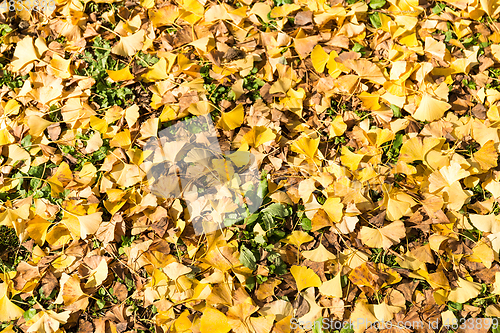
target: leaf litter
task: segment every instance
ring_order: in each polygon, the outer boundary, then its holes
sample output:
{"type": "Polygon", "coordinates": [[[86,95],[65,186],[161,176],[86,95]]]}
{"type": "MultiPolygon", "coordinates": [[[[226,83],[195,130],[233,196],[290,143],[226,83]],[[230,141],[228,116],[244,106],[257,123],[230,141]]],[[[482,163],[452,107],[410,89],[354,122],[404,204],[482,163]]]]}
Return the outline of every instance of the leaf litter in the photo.
{"type": "MultiPolygon", "coordinates": [[[[275,1],[93,1],[58,0],[32,11],[29,0],[0,8],[1,67],[0,110],[0,222],[4,239],[0,291],[2,332],[128,332],[275,332],[308,331],[307,327],[291,328],[292,319],[311,323],[328,317],[340,321],[428,322],[499,316],[500,178],[498,169],[500,49],[499,5],[494,1],[446,1],[442,2],[389,0],[275,1]],[[204,129],[189,119],[207,115],[213,120],[221,147],[239,164],[243,152],[251,152],[263,174],[258,186],[248,189],[264,201],[258,211],[215,232],[199,234],[192,223],[197,214],[175,190],[175,177],[151,184],[144,166],[150,154],[146,142],[182,119],[202,142],[204,129]]],[[[180,142],[164,151],[173,158],[184,148],[180,142]]],[[[233,206],[226,202],[215,206],[219,212],[230,212],[233,206]]],[[[434,331],[427,326],[412,329],[419,332],[434,331]]]]}

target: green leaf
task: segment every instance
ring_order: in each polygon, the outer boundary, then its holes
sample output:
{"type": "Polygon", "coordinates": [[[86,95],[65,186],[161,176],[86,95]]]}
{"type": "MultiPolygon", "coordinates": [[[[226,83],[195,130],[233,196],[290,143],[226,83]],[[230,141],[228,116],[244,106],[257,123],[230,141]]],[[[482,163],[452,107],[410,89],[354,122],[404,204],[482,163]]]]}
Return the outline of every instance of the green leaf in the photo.
{"type": "Polygon", "coordinates": [[[232,90],[230,90],[227,95],[228,100],[236,100],[236,95],[234,91],[232,90]]]}
{"type": "Polygon", "coordinates": [[[352,50],[354,52],[356,52],[363,53],[361,52],[364,48],[364,46],[360,44],[355,42],[353,47],[352,50]]]}
{"type": "Polygon", "coordinates": [[[369,7],[373,9],[379,9],[381,8],[386,4],[386,0],[371,0],[369,4],[369,7]]]}
{"type": "Polygon", "coordinates": [[[382,26],[380,16],[378,12],[377,12],[369,15],[370,22],[374,27],[378,29],[379,28],[382,26]]]}
{"type": "Polygon", "coordinates": [[[23,313],[23,318],[27,321],[28,321],[34,317],[36,315],[37,311],[36,309],[32,308],[27,310],[23,313]]]}
{"type": "Polygon", "coordinates": [[[282,238],[284,238],[286,234],[285,231],[281,230],[279,230],[275,229],[274,231],[273,229],[273,234],[277,236],[277,237],[281,239],[282,238]]]}
{"type": "Polygon", "coordinates": [[[262,245],[266,243],[266,240],[263,235],[257,235],[254,239],[257,244],[262,245]]]}
{"type": "Polygon", "coordinates": [[[263,173],[261,177],[261,180],[258,187],[257,192],[258,197],[262,199],[264,198],[268,191],[268,185],[267,178],[265,173],[263,173]]]}
{"type": "Polygon", "coordinates": [[[402,117],[401,110],[399,107],[393,104],[391,104],[390,107],[393,111],[393,116],[396,118],[400,118],[402,117]]]}
{"type": "Polygon", "coordinates": [[[445,35],[445,42],[449,42],[452,38],[453,40],[453,36],[454,34],[452,30],[449,30],[444,33],[445,35]]]}
{"type": "Polygon", "coordinates": [[[321,317],[314,321],[314,322],[312,330],[313,333],[324,333],[323,329],[322,328],[322,323],[323,317],[321,317]]]}
{"type": "Polygon", "coordinates": [[[432,9],[432,11],[434,14],[438,14],[442,12],[446,6],[446,5],[442,3],[440,3],[436,4],[432,9]]]}
{"type": "Polygon", "coordinates": [[[345,327],[341,329],[340,332],[341,333],[354,333],[355,331],[350,327],[345,327]]]}
{"type": "Polygon", "coordinates": [[[276,227],[276,223],[273,217],[268,213],[262,213],[262,219],[264,230],[267,232],[276,227]]]}
{"type": "Polygon", "coordinates": [[[260,214],[261,213],[255,213],[251,215],[246,219],[247,226],[248,225],[252,225],[252,223],[256,221],[259,218],[260,214]]]}
{"type": "Polygon", "coordinates": [[[28,134],[28,135],[25,136],[20,142],[21,146],[26,149],[28,147],[32,145],[31,141],[32,137],[32,136],[28,134]]]}
{"type": "Polygon", "coordinates": [[[463,304],[450,301],[449,303],[448,301],[448,308],[452,311],[461,311],[463,308],[463,304]]]}
{"type": "Polygon", "coordinates": [[[312,228],[311,220],[306,217],[304,217],[301,221],[301,223],[302,229],[306,231],[310,231],[312,228]]]}
{"type": "Polygon", "coordinates": [[[264,213],[270,214],[272,216],[278,217],[282,218],[288,216],[288,212],[282,204],[278,203],[273,203],[261,211],[264,213]]]}
{"type": "Polygon", "coordinates": [[[245,282],[246,282],[246,288],[250,289],[248,290],[253,290],[255,288],[256,282],[256,278],[253,276],[251,276],[247,278],[245,282]]]}
{"type": "Polygon", "coordinates": [[[494,333],[500,333],[500,325],[495,324],[495,323],[494,319],[493,322],[492,320],[493,324],[491,328],[491,332],[494,333]]]}
{"type": "Polygon", "coordinates": [[[288,273],[288,269],[286,264],[283,262],[282,262],[274,268],[274,273],[278,275],[282,275],[288,273]]]}
{"type": "Polygon", "coordinates": [[[103,309],[106,303],[106,301],[101,299],[97,299],[96,302],[97,305],[99,309],[103,309]]]}
{"type": "Polygon", "coordinates": [[[257,259],[254,253],[244,245],[242,245],[240,251],[239,261],[246,267],[247,267],[253,270],[257,267],[256,266],[257,259]]]}

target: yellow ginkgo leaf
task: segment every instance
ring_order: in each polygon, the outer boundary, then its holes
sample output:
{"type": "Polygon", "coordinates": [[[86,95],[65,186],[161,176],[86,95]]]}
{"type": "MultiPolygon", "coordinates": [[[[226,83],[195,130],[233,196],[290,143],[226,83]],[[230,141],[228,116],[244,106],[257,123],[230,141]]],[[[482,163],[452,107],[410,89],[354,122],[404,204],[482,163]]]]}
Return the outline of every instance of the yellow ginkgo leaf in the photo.
{"type": "Polygon", "coordinates": [[[32,116],[27,117],[26,121],[29,128],[29,133],[34,136],[40,136],[46,128],[52,124],[54,124],[53,123],[40,117],[36,115],[32,115],[32,116]]]}
{"type": "Polygon", "coordinates": [[[338,53],[334,51],[330,51],[329,57],[326,67],[327,65],[329,75],[334,79],[340,76],[341,73],[343,72],[347,73],[351,70],[341,63],[334,60],[338,57],[338,53]]]}
{"type": "MultiPolygon", "coordinates": [[[[309,311],[301,317],[298,318],[299,322],[308,323],[312,323],[316,320],[320,318],[324,308],[316,303],[316,293],[314,287],[310,287],[300,293],[301,295],[308,304],[309,311]]],[[[289,330],[286,330],[280,332],[290,332],[290,321],[288,321],[288,326],[284,326],[289,330]]]]}
{"type": "Polygon", "coordinates": [[[290,78],[285,77],[277,80],[272,84],[270,89],[269,92],[270,94],[281,93],[286,94],[290,89],[292,81],[290,78]]]}
{"type": "Polygon", "coordinates": [[[53,197],[58,197],[58,194],[64,191],[64,188],[73,178],[72,172],[69,166],[66,162],[62,162],[52,177],[47,180],[47,181],[51,187],[51,191],[53,197]]]}
{"type": "Polygon", "coordinates": [[[232,110],[228,112],[221,112],[221,117],[217,125],[221,127],[225,130],[232,130],[239,127],[243,123],[244,117],[244,109],[242,104],[240,104],[237,106],[232,110]]]}
{"type": "Polygon", "coordinates": [[[289,14],[301,8],[299,5],[293,3],[291,4],[286,3],[281,6],[277,6],[273,8],[270,14],[271,18],[287,17],[289,14]]]}
{"type": "Polygon", "coordinates": [[[315,262],[324,262],[329,260],[333,260],[337,257],[329,251],[320,243],[320,244],[316,249],[302,252],[302,254],[305,258],[315,262]]]}
{"type": "Polygon", "coordinates": [[[362,92],[358,96],[362,102],[364,108],[368,109],[369,110],[378,110],[382,107],[379,103],[380,95],[376,94],[371,94],[367,92],[362,92]]]}
{"type": "Polygon", "coordinates": [[[161,26],[174,24],[179,15],[179,7],[175,5],[167,5],[157,10],[149,10],[148,13],[151,22],[154,26],[156,28],[161,26]]]}
{"type": "Polygon", "coordinates": [[[205,18],[205,22],[211,22],[221,20],[231,20],[231,16],[228,15],[228,11],[227,10],[224,6],[220,5],[215,5],[206,10],[204,17],[205,18]]]}
{"type": "Polygon", "coordinates": [[[400,152],[400,156],[399,158],[401,161],[411,163],[417,161],[426,161],[425,157],[431,149],[438,149],[442,146],[445,141],[445,138],[419,137],[414,137],[403,143],[400,152]]]}
{"type": "Polygon", "coordinates": [[[108,273],[108,266],[106,260],[102,258],[97,267],[91,272],[89,277],[85,285],[85,288],[91,288],[96,287],[102,284],[103,281],[107,279],[108,273]]]}
{"type": "Polygon", "coordinates": [[[347,124],[343,121],[343,117],[339,115],[338,114],[330,125],[329,131],[330,129],[330,138],[334,136],[340,136],[344,134],[347,128],[347,124]]]}
{"type": "Polygon", "coordinates": [[[468,281],[458,276],[458,288],[452,290],[448,296],[448,300],[453,302],[460,303],[465,303],[471,299],[476,297],[481,293],[482,287],[480,283],[468,281]]]}
{"type": "Polygon", "coordinates": [[[46,236],[46,240],[48,244],[49,244],[53,247],[57,247],[62,246],[66,244],[72,239],[71,234],[67,227],[63,224],[58,224],[50,229],[47,234],[46,236]]]}
{"type": "MultiPolygon", "coordinates": [[[[373,310],[374,305],[367,303],[366,299],[360,298],[356,303],[354,309],[351,314],[349,320],[352,322],[369,322],[374,323],[378,321],[378,320],[374,313],[374,308],[373,310]]],[[[360,333],[365,331],[363,325],[358,325],[354,330],[355,333],[360,333]]]]}
{"type": "MultiPolygon", "coordinates": [[[[315,35],[306,37],[298,38],[294,38],[293,41],[293,45],[300,58],[300,59],[304,59],[310,54],[313,49],[318,43],[319,36],[315,35]]],[[[300,33],[296,35],[299,37],[300,33]]]]}
{"type": "Polygon", "coordinates": [[[444,166],[429,175],[429,192],[435,192],[443,188],[448,188],[452,186],[456,182],[470,175],[470,173],[462,168],[460,164],[453,161],[449,166],[444,166]]]}
{"type": "Polygon", "coordinates": [[[8,295],[8,287],[7,283],[3,282],[4,283],[0,283],[0,321],[5,322],[12,321],[10,320],[15,320],[22,316],[25,311],[19,307],[9,300],[8,295]]]}
{"type": "Polygon", "coordinates": [[[99,226],[102,221],[102,212],[97,212],[95,213],[83,216],[78,216],[77,218],[80,225],[80,238],[85,239],[87,235],[91,235],[95,233],[99,227],[99,226]]]}
{"type": "Polygon", "coordinates": [[[491,52],[494,58],[498,61],[500,61],[500,45],[498,44],[493,44],[489,47],[491,47],[491,52]]]}
{"type": "Polygon", "coordinates": [[[383,85],[387,80],[380,67],[376,64],[366,59],[362,58],[362,59],[344,61],[343,64],[355,71],[361,78],[366,79],[378,84],[383,85]]]}
{"type": "Polygon", "coordinates": [[[127,148],[129,147],[131,143],[131,139],[130,132],[127,128],[123,131],[118,133],[111,139],[109,143],[110,147],[116,147],[127,148]]]}
{"type": "Polygon", "coordinates": [[[63,273],[63,276],[61,276],[60,282],[62,286],[60,293],[57,298],[55,302],[56,304],[62,300],[65,305],[70,305],[74,303],[80,299],[80,298],[85,296],[85,293],[81,290],[80,279],[76,273],[71,276],[69,276],[63,273]]]}
{"type": "Polygon", "coordinates": [[[209,306],[208,306],[203,310],[203,314],[200,323],[200,329],[201,333],[226,333],[231,330],[231,326],[229,325],[227,317],[221,312],[209,306]]]}
{"type": "Polygon", "coordinates": [[[302,244],[312,241],[314,238],[307,233],[303,231],[298,230],[294,230],[289,236],[282,240],[283,242],[297,246],[299,249],[302,244]]]}
{"type": "Polygon", "coordinates": [[[56,54],[55,53],[50,63],[50,66],[47,67],[47,71],[51,74],[57,77],[64,79],[70,78],[72,74],[70,70],[71,59],[67,59],[67,60],[56,54]]]}
{"type": "Polygon", "coordinates": [[[417,109],[413,115],[414,118],[421,121],[433,121],[438,119],[442,117],[446,111],[451,108],[451,105],[443,101],[439,100],[427,93],[424,94],[417,109]]]}
{"type": "Polygon", "coordinates": [[[395,135],[392,131],[388,129],[383,129],[377,128],[374,130],[370,130],[366,135],[368,139],[371,144],[377,146],[375,147],[380,147],[385,143],[394,139],[395,135]]]}
{"type": "Polygon", "coordinates": [[[250,14],[254,14],[258,16],[262,19],[264,23],[268,23],[270,20],[268,16],[268,15],[271,11],[271,7],[267,4],[263,2],[258,2],[253,5],[249,13],[250,16],[250,14]]]}
{"type": "MultiPolygon", "coordinates": [[[[317,209],[317,211],[313,210],[312,212],[316,211],[315,212],[311,219],[311,232],[314,232],[326,227],[329,228],[333,227],[333,223],[328,216],[326,212],[322,209],[317,209]]],[[[307,211],[306,216],[308,212],[307,211]]]]}
{"type": "Polygon", "coordinates": [[[177,280],[179,277],[189,273],[193,270],[192,269],[182,264],[175,262],[173,262],[169,264],[164,268],[164,271],[169,278],[173,280],[177,280]]]}
{"type": "Polygon", "coordinates": [[[176,332],[189,332],[192,325],[192,322],[190,321],[189,316],[190,314],[188,310],[186,310],[178,316],[174,323],[174,325],[176,332]]]}
{"type": "Polygon", "coordinates": [[[115,82],[130,80],[134,79],[134,77],[130,72],[130,68],[131,67],[127,66],[123,68],[124,69],[114,71],[110,70],[106,70],[107,73],[111,79],[115,82]]]}
{"type": "Polygon", "coordinates": [[[312,160],[314,160],[318,151],[319,144],[320,140],[319,138],[315,139],[312,139],[306,136],[303,136],[297,140],[294,141],[291,147],[291,150],[297,153],[302,154],[308,157],[312,160]]]}
{"type": "Polygon", "coordinates": [[[26,230],[31,238],[41,247],[45,242],[46,237],[48,229],[52,224],[52,223],[46,220],[38,215],[37,214],[34,218],[29,221],[27,226],[26,230]]]}
{"type": "Polygon", "coordinates": [[[105,119],[96,117],[97,116],[91,116],[90,119],[90,126],[97,131],[98,131],[102,134],[106,134],[108,129],[108,124],[105,119]]]}
{"type": "Polygon", "coordinates": [[[492,286],[493,287],[492,292],[492,293],[496,295],[500,295],[500,272],[495,272],[495,281],[492,286]]]}
{"type": "Polygon", "coordinates": [[[322,283],[318,275],[311,269],[305,266],[297,266],[295,265],[290,268],[290,271],[296,282],[298,291],[311,287],[320,287],[322,283]]]}
{"type": "Polygon", "coordinates": [[[18,114],[21,107],[21,106],[15,99],[11,99],[9,101],[5,103],[6,104],[2,103],[4,111],[4,115],[16,115],[18,114]]]}
{"type": "Polygon", "coordinates": [[[139,111],[139,107],[135,104],[126,109],[125,112],[125,119],[130,129],[136,122],[140,115],[139,111]]]}
{"type": "Polygon", "coordinates": [[[142,180],[138,165],[123,163],[119,163],[114,165],[112,170],[109,173],[112,179],[119,185],[123,187],[128,187],[134,185],[142,180]]]}
{"type": "Polygon", "coordinates": [[[388,304],[384,302],[373,306],[373,311],[375,315],[380,322],[388,322],[390,321],[394,318],[394,314],[400,312],[401,308],[397,306],[388,305],[388,304]]]}
{"type": "Polygon", "coordinates": [[[17,43],[16,48],[14,52],[13,59],[11,63],[13,72],[16,72],[20,70],[28,64],[40,59],[44,52],[48,49],[43,38],[39,37],[34,44],[33,37],[27,36],[21,40],[17,43]]]}
{"type": "Polygon", "coordinates": [[[26,332],[46,332],[44,333],[60,332],[59,326],[66,323],[70,316],[71,312],[69,311],[65,311],[58,313],[51,310],[47,311],[42,311],[37,313],[31,320],[27,322],[28,326],[31,322],[32,324],[26,332]]]}
{"type": "Polygon", "coordinates": [[[341,282],[341,273],[339,272],[338,274],[334,276],[334,278],[323,283],[319,288],[320,293],[326,296],[341,298],[343,297],[341,282]]]}
{"type": "Polygon", "coordinates": [[[429,36],[428,35],[425,39],[425,44],[424,48],[425,52],[430,54],[435,57],[441,59],[442,61],[445,55],[446,47],[446,46],[444,42],[438,41],[433,38],[429,36]]]}
{"type": "Polygon", "coordinates": [[[158,133],[159,118],[153,117],[154,118],[150,118],[143,123],[142,123],[140,131],[141,137],[141,139],[149,138],[154,136],[156,137],[158,133]]]}
{"type": "Polygon", "coordinates": [[[500,5],[498,1],[492,0],[480,0],[481,9],[485,11],[487,15],[493,18],[494,19],[498,17],[500,13],[500,5]]]}
{"type": "Polygon", "coordinates": [[[406,235],[406,230],[403,221],[396,221],[392,223],[379,229],[363,226],[360,231],[359,237],[363,243],[369,247],[374,248],[381,248],[388,249],[393,245],[398,244],[400,239],[406,235]]]}
{"type": "Polygon", "coordinates": [[[160,81],[166,79],[168,76],[168,70],[167,66],[168,64],[166,58],[162,57],[157,63],[150,67],[149,67],[148,71],[144,74],[142,78],[147,82],[151,82],[160,81]]]}
{"type": "Polygon", "coordinates": [[[357,154],[351,151],[347,146],[343,146],[342,149],[341,161],[343,165],[347,166],[350,170],[357,170],[360,162],[363,158],[365,156],[361,154],[357,154]]]}
{"type": "Polygon", "coordinates": [[[206,36],[192,42],[188,44],[193,46],[197,49],[202,52],[209,52],[215,48],[215,39],[211,36],[206,36]]]}
{"type": "Polygon", "coordinates": [[[494,260],[494,250],[489,245],[484,242],[478,242],[474,248],[472,249],[473,253],[473,254],[467,257],[467,261],[468,260],[472,262],[478,262],[483,263],[486,268],[490,269],[494,260]]]}
{"type": "Polygon", "coordinates": [[[255,126],[248,132],[244,135],[241,142],[248,145],[256,148],[263,144],[264,144],[273,140],[277,137],[270,128],[263,126],[255,126]]]}
{"type": "Polygon", "coordinates": [[[489,140],[475,153],[473,155],[474,160],[479,163],[481,168],[486,171],[492,168],[497,167],[498,154],[494,144],[494,140],[489,140]]]}
{"type": "Polygon", "coordinates": [[[300,88],[296,90],[295,91],[292,87],[286,92],[286,97],[281,99],[280,102],[287,108],[292,112],[296,114],[300,117],[302,117],[303,106],[303,102],[306,97],[306,93],[304,89],[300,88]]]}
{"type": "Polygon", "coordinates": [[[18,333],[12,328],[15,327],[11,324],[12,325],[9,325],[6,327],[1,331],[0,332],[1,333],[18,333]]]}
{"type": "Polygon", "coordinates": [[[15,142],[15,139],[5,127],[4,129],[0,129],[0,146],[7,145],[8,145],[15,142]]]}
{"type": "Polygon", "coordinates": [[[325,67],[328,62],[329,58],[329,56],[320,45],[316,45],[313,50],[311,54],[311,58],[314,69],[319,73],[323,73],[325,67]]]}
{"type": "Polygon", "coordinates": [[[140,2],[141,6],[142,6],[147,9],[153,8],[155,4],[155,1],[153,0],[141,0],[140,2]]]}
{"type": "Polygon", "coordinates": [[[327,214],[328,216],[333,222],[338,223],[341,221],[343,214],[343,209],[344,205],[341,203],[341,199],[339,198],[335,198],[331,197],[326,200],[323,205],[322,208],[327,214]]]}
{"type": "Polygon", "coordinates": [[[111,52],[118,55],[126,57],[132,56],[144,46],[145,30],[138,30],[135,34],[125,37],[121,37],[119,41],[112,47],[111,52]]]}
{"type": "Polygon", "coordinates": [[[352,249],[347,249],[340,253],[339,254],[339,263],[353,269],[359,266],[368,261],[369,257],[367,254],[361,251],[352,249]]]}
{"type": "Polygon", "coordinates": [[[474,227],[478,229],[483,232],[487,232],[496,233],[500,232],[500,220],[496,218],[496,215],[491,213],[492,214],[479,215],[481,214],[469,214],[469,218],[474,227]]]}
{"type": "Polygon", "coordinates": [[[200,101],[196,103],[192,103],[188,108],[187,111],[192,114],[198,116],[205,115],[213,111],[215,107],[208,101],[200,101]]]}

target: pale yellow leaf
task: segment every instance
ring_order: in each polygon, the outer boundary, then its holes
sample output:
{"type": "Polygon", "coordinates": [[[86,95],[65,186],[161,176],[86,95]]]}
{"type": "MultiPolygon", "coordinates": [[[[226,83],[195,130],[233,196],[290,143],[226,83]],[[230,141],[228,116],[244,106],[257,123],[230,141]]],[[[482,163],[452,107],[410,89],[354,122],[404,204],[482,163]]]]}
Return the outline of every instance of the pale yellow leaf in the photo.
{"type": "Polygon", "coordinates": [[[290,268],[290,271],[296,282],[297,286],[297,290],[300,291],[306,288],[313,287],[320,287],[322,283],[318,275],[311,269],[305,266],[297,266],[295,265],[290,268]]]}

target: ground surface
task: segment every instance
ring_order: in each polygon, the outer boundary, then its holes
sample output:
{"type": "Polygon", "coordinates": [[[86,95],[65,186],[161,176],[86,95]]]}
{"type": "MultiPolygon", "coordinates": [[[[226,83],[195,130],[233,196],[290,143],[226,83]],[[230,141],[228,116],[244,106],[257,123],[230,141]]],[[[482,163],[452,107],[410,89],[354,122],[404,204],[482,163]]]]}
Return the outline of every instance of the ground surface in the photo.
{"type": "Polygon", "coordinates": [[[486,332],[484,318],[500,317],[500,269],[498,253],[500,249],[500,176],[498,168],[500,77],[500,6],[496,1],[470,0],[435,2],[408,0],[296,0],[204,2],[196,0],[158,1],[71,1],[41,2],[18,0],[0,5],[0,185],[0,280],[0,319],[2,332],[146,332],[259,333],[301,331],[328,332],[363,332],[368,321],[407,325],[389,332],[433,331],[486,332]],[[258,164],[259,180],[241,185],[245,199],[232,199],[236,192],[218,190],[202,209],[191,203],[210,193],[200,182],[213,182],[215,175],[240,174],[246,154],[250,151],[258,164]],[[216,134],[222,151],[240,151],[228,157],[212,156],[207,165],[195,165],[201,152],[181,140],[164,143],[162,133],[185,139],[170,126],[182,123],[195,144],[206,144],[216,134]],[[167,174],[164,157],[184,154],[190,190],[176,190],[178,174],[167,174]],[[226,226],[215,232],[199,233],[197,228],[203,216],[226,226]],[[242,200],[255,208],[240,222],[229,219],[242,200]],[[350,319],[354,326],[340,330],[330,326],[350,319]],[[208,115],[209,125],[196,123],[200,116],[208,115]],[[441,327],[456,320],[463,327],[441,327]],[[476,318],[465,326],[465,318],[476,318]]]}

